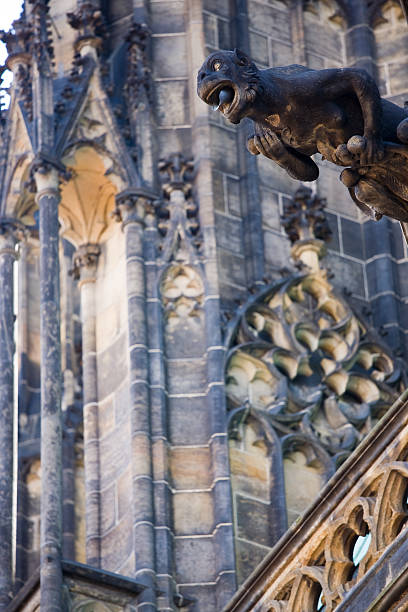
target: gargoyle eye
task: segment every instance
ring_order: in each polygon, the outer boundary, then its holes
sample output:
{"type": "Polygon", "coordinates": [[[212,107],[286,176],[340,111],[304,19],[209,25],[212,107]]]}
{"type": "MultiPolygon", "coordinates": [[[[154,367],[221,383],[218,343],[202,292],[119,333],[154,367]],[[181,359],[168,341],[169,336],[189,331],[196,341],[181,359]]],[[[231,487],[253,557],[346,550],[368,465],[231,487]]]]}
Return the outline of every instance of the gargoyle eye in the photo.
{"type": "Polygon", "coordinates": [[[217,60],[215,60],[213,64],[213,70],[215,71],[219,71],[221,69],[222,63],[221,61],[217,60]]]}

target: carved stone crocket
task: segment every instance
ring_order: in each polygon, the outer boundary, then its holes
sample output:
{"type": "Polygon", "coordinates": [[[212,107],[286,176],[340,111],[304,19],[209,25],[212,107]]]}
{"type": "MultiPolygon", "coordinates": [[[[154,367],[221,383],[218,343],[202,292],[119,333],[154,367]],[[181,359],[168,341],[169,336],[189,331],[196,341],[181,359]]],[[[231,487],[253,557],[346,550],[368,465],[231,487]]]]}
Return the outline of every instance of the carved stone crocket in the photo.
{"type": "Polygon", "coordinates": [[[345,167],[340,176],[358,207],[372,218],[379,219],[383,214],[408,223],[408,175],[407,170],[408,152],[408,112],[387,100],[381,99],[376,83],[364,70],[354,68],[314,70],[298,65],[259,70],[247,55],[237,49],[233,51],[219,51],[211,54],[198,72],[198,94],[203,101],[221,111],[227,120],[237,124],[246,116],[254,122],[254,133],[248,140],[247,147],[252,154],[261,154],[269,158],[286,170],[291,177],[303,181],[313,181],[319,176],[319,169],[311,157],[317,153],[336,165],[345,167]]]}

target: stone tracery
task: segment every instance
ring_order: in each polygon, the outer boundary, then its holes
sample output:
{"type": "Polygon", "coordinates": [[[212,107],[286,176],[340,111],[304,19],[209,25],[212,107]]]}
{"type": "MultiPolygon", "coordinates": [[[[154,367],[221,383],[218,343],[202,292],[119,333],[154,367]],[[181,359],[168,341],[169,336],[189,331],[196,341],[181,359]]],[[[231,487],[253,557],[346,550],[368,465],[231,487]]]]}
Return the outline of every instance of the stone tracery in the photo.
{"type": "MultiPolygon", "coordinates": [[[[250,464],[260,464],[251,451],[251,447],[264,448],[276,494],[279,480],[289,523],[293,522],[316,497],[324,484],[369,432],[397,398],[404,386],[401,368],[390,352],[355,314],[345,299],[336,293],[319,261],[324,251],[324,242],[315,238],[315,233],[327,237],[322,216],[322,202],[307,189],[301,188],[285,211],[285,230],[294,240],[291,257],[301,266],[301,271],[265,289],[241,309],[238,320],[230,324],[229,350],[226,367],[226,390],[229,409],[229,436],[235,503],[243,506],[242,498],[249,494],[240,474],[240,453],[244,453],[250,464]],[[248,427],[255,431],[248,445],[248,427]],[[276,453],[282,456],[277,462],[276,453]]],[[[369,512],[372,503],[362,499],[360,505],[365,524],[358,518],[348,521],[347,544],[369,531],[377,542],[369,512]]],[[[296,600],[306,607],[289,609],[314,609],[311,602],[316,598],[305,585],[318,579],[308,571],[308,577],[297,575],[295,579],[296,600]]],[[[347,546],[342,558],[331,566],[345,568],[340,585],[354,568],[347,546]]],[[[265,504],[273,504],[265,488],[271,486],[265,479],[262,492],[255,495],[264,503],[257,506],[256,513],[270,512],[265,504]]],[[[330,595],[324,595],[327,601],[340,597],[335,587],[330,586],[330,595]]],[[[287,527],[273,523],[268,526],[280,535],[287,527]]],[[[259,544],[264,538],[259,532],[254,539],[259,544]]],[[[339,570],[329,569],[328,577],[339,570]]]]}

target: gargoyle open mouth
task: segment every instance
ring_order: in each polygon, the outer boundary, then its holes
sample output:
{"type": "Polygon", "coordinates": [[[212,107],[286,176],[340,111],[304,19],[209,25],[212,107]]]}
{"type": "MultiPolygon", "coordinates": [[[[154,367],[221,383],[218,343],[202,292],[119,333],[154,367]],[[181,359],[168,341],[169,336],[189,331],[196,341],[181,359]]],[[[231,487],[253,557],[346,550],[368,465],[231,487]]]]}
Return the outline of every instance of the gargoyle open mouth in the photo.
{"type": "Polygon", "coordinates": [[[221,81],[213,88],[209,92],[204,99],[206,103],[212,106],[214,110],[219,110],[227,116],[232,109],[237,98],[235,89],[232,85],[231,81],[221,81]]]}

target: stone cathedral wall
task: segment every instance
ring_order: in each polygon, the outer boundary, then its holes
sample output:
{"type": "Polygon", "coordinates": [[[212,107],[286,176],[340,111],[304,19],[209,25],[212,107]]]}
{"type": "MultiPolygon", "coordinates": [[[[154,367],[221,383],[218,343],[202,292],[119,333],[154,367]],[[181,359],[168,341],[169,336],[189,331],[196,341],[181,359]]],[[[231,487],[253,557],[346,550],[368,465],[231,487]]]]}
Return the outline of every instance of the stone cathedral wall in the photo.
{"type": "MultiPolygon", "coordinates": [[[[277,517],[276,492],[292,523],[304,509],[312,491],[317,494],[327,479],[318,460],[306,465],[304,453],[294,450],[288,459],[271,453],[280,445],[260,441],[263,422],[249,419],[241,439],[228,437],[225,385],[226,325],[255,293],[297,270],[280,218],[300,184],[266,158],[251,156],[244,147],[251,128],[248,121],[236,127],[196,98],[196,72],[206,55],[218,49],[243,48],[261,68],[302,62],[315,69],[367,64],[375,72],[382,95],[402,105],[405,99],[408,33],[397,4],[391,1],[370,17],[371,55],[368,59],[355,41],[356,24],[350,25],[334,0],[314,0],[290,3],[277,0],[151,0],[102,1],[100,6],[106,20],[109,60],[104,62],[102,80],[93,77],[76,138],[82,161],[69,149],[67,157],[79,173],[89,177],[83,186],[84,218],[75,230],[65,221],[81,209],[71,186],[62,188],[61,298],[64,394],[64,556],[86,563],[88,542],[98,540],[100,568],[132,578],[145,571],[151,556],[154,560],[161,610],[184,598],[191,610],[205,612],[222,607],[235,587],[234,571],[240,584],[278,539],[287,520],[277,517]],[[143,218],[129,222],[130,239],[124,212],[114,208],[114,198],[124,187],[116,162],[123,159],[114,133],[123,118],[115,91],[103,92],[106,73],[120,89],[125,82],[125,39],[131,23],[146,10],[150,35],[147,52],[151,81],[151,123],[145,106],[137,110],[147,121],[139,130],[153,139],[153,171],[143,178],[156,195],[153,207],[179,205],[184,212],[195,205],[201,245],[178,243],[166,252],[166,234],[154,225],[149,207],[143,218]],[[97,244],[100,249],[90,291],[81,275],[74,281],[71,267],[74,250],[97,244]],[[159,159],[173,163],[193,159],[196,171],[179,184],[158,172],[159,159]],[[107,191],[95,196],[93,179],[107,191]],[[145,547],[147,531],[156,548],[145,547]],[[101,217],[89,221],[93,205],[101,217]],[[85,531],[85,515],[96,531],[85,531]],[[276,473],[285,472],[286,489],[276,473]],[[112,104],[115,123],[106,109],[112,104]],[[136,420],[142,412],[148,424],[136,420]],[[92,480],[83,473],[91,466],[92,480]],[[91,334],[88,353],[83,346],[91,334]],[[101,218],[103,231],[95,231],[101,218]]],[[[327,200],[326,214],[332,235],[324,265],[333,286],[398,357],[408,351],[408,254],[397,222],[385,218],[376,223],[364,217],[351,200],[334,167],[319,158],[320,177],[311,187],[316,195],[327,200]]],[[[39,563],[40,419],[39,289],[38,242],[34,226],[28,256],[22,268],[27,288],[24,350],[21,355],[20,474],[17,574],[20,585],[27,580],[39,563]]],[[[76,2],[52,1],[55,67],[58,78],[69,75],[76,33],[66,22],[65,12],[75,10],[76,2]]],[[[144,164],[147,146],[137,142],[137,160],[144,164]]]]}

